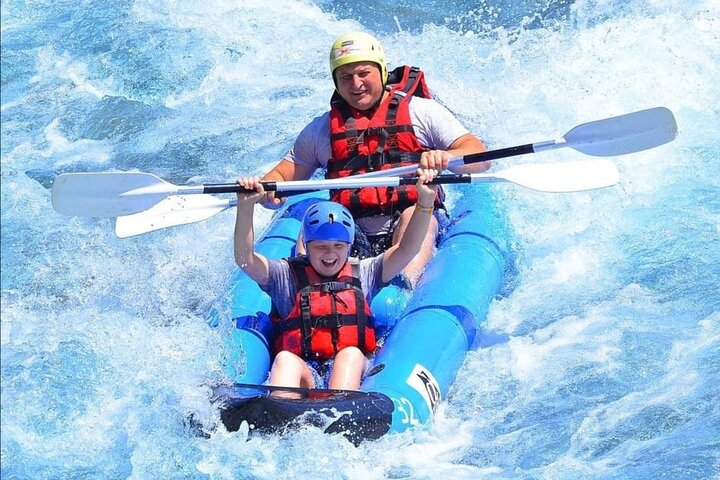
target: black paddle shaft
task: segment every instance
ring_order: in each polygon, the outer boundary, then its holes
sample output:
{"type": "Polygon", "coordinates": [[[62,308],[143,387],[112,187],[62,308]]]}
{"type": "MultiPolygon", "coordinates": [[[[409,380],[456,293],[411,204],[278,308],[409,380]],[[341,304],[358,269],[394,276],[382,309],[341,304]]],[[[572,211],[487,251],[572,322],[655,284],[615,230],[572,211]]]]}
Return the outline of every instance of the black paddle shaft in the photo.
{"type": "MultiPolygon", "coordinates": [[[[210,184],[203,186],[203,193],[239,193],[241,192],[250,193],[255,190],[248,190],[237,184],[210,184]]],[[[434,184],[449,184],[472,183],[472,177],[468,174],[442,174],[436,176],[431,183],[434,184]]],[[[327,188],[321,185],[318,189],[296,190],[283,190],[283,182],[261,182],[266,191],[284,191],[293,195],[302,193],[306,193],[327,188]]],[[[418,180],[417,176],[411,177],[399,177],[397,185],[414,185],[418,180]]],[[[378,176],[378,181],[382,178],[378,176]]]]}
{"type": "Polygon", "coordinates": [[[466,164],[477,163],[487,161],[532,153],[534,153],[534,144],[527,144],[524,145],[482,152],[463,156],[463,163],[466,164]]]}
{"type": "MultiPolygon", "coordinates": [[[[437,176],[429,183],[434,184],[449,184],[472,183],[472,177],[468,174],[442,174],[437,176]]],[[[399,181],[399,185],[415,185],[417,182],[419,177],[415,176],[410,177],[402,177],[399,181]]]]}

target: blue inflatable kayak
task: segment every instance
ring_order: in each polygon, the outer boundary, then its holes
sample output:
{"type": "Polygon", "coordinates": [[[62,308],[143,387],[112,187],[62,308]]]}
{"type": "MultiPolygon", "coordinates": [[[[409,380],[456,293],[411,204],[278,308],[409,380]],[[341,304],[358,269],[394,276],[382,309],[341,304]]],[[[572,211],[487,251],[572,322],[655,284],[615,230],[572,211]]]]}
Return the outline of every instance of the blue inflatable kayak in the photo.
{"type": "MultiPolygon", "coordinates": [[[[228,354],[226,373],[233,383],[214,387],[213,400],[220,409],[222,422],[229,431],[238,430],[245,421],[252,431],[263,433],[281,432],[298,425],[313,424],[330,433],[342,433],[355,443],[378,438],[390,432],[399,432],[431,421],[436,407],[446,396],[469,350],[475,341],[490,304],[502,285],[505,268],[504,227],[495,211],[494,202],[485,187],[473,191],[484,196],[474,203],[474,210],[457,209],[439,242],[437,251],[413,292],[391,282],[373,299],[371,307],[376,319],[376,328],[384,341],[372,361],[372,366],[358,391],[291,389],[264,386],[271,364],[272,329],[269,297],[238,268],[230,278],[228,294],[210,316],[210,324],[216,327],[231,322],[231,327],[223,329],[228,354]]],[[[256,241],[256,250],[270,259],[291,256],[305,210],[313,203],[324,198],[316,194],[291,197],[256,241]]]]}

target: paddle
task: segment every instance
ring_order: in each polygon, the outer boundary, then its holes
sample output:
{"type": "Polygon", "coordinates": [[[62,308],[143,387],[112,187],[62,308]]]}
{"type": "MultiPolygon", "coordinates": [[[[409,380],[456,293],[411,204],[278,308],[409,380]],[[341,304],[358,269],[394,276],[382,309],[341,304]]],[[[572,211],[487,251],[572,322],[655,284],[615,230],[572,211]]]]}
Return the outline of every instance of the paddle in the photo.
{"type": "MultiPolygon", "coordinates": [[[[559,139],[540,142],[467,155],[450,159],[449,167],[453,168],[464,165],[497,159],[568,147],[592,156],[617,156],[649,149],[672,141],[677,136],[677,127],[675,119],[671,111],[664,107],[656,107],[615,117],[594,121],[576,126],[559,139]]],[[[415,172],[416,167],[411,165],[384,170],[379,170],[354,176],[356,178],[370,178],[411,174],[415,172]]]]}
{"type": "MultiPolygon", "coordinates": [[[[206,193],[230,193],[248,191],[236,184],[220,184],[189,186],[177,186],[165,181],[154,175],[140,172],[104,172],[100,173],[72,173],[59,175],[53,186],[52,199],[54,210],[67,215],[98,217],[114,217],[136,213],[149,209],[171,195],[182,195],[206,193]]],[[[617,183],[619,176],[616,166],[610,161],[595,160],[588,161],[548,164],[529,164],[516,166],[492,173],[438,175],[433,182],[438,184],[496,182],[500,181],[511,182],[527,188],[547,192],[571,192],[605,187],[617,183]]],[[[327,180],[309,180],[278,182],[262,182],[266,191],[291,192],[304,192],[318,190],[407,185],[416,183],[417,177],[399,177],[364,178],[349,177],[327,180]]]]}
{"type": "MultiPolygon", "coordinates": [[[[491,174],[486,173],[449,175],[439,175],[433,183],[443,184],[456,183],[510,182],[524,187],[540,191],[557,193],[583,191],[611,186],[617,183],[619,179],[617,167],[611,162],[604,160],[587,161],[547,164],[527,164],[510,167],[491,174]]],[[[118,216],[116,223],[116,235],[123,238],[160,229],[204,220],[236,205],[236,198],[228,199],[219,199],[210,195],[172,195],[162,200],[149,209],[132,215],[118,216]]],[[[264,182],[265,187],[279,191],[291,191],[295,193],[333,188],[340,183],[336,180],[317,180],[297,182],[264,182]]],[[[412,184],[416,183],[418,177],[393,177],[373,179],[357,179],[350,177],[342,180],[346,188],[357,188],[361,186],[392,186],[412,184]]],[[[240,187],[234,184],[227,184],[229,191],[240,191],[240,187]]],[[[105,209],[96,202],[95,207],[105,209]]]]}
{"type": "Polygon", "coordinates": [[[120,238],[125,238],[165,228],[197,222],[208,219],[237,204],[237,199],[234,197],[230,199],[221,199],[208,194],[199,194],[197,195],[172,195],[161,201],[151,208],[131,215],[121,216],[116,218],[115,233],[120,238]]]}

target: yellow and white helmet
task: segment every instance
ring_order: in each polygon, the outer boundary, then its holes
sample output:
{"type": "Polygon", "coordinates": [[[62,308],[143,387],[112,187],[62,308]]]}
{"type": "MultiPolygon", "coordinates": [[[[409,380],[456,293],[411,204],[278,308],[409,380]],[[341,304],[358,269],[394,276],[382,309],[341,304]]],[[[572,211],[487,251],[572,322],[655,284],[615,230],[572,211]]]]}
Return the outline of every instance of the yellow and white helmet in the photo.
{"type": "Polygon", "coordinates": [[[387,82],[388,72],[384,51],[377,39],[371,35],[363,32],[350,32],[336,39],[331,48],[330,53],[330,67],[331,73],[334,78],[334,71],[339,67],[351,63],[363,61],[373,62],[379,65],[383,86],[387,82]]]}

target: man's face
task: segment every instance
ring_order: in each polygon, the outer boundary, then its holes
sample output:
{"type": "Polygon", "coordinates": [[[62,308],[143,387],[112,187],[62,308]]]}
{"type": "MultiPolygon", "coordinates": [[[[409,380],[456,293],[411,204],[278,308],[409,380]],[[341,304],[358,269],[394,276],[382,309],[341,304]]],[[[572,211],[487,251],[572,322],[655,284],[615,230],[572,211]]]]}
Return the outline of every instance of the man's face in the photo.
{"type": "Polygon", "coordinates": [[[373,108],[382,97],[384,90],[380,70],[377,64],[370,62],[355,62],[337,68],[334,73],[337,89],[342,98],[355,109],[365,111],[373,108]]]}
{"type": "Polygon", "coordinates": [[[322,276],[331,277],[337,274],[343,267],[348,257],[350,245],[349,243],[336,241],[314,240],[306,243],[307,256],[312,267],[322,276]]]}

